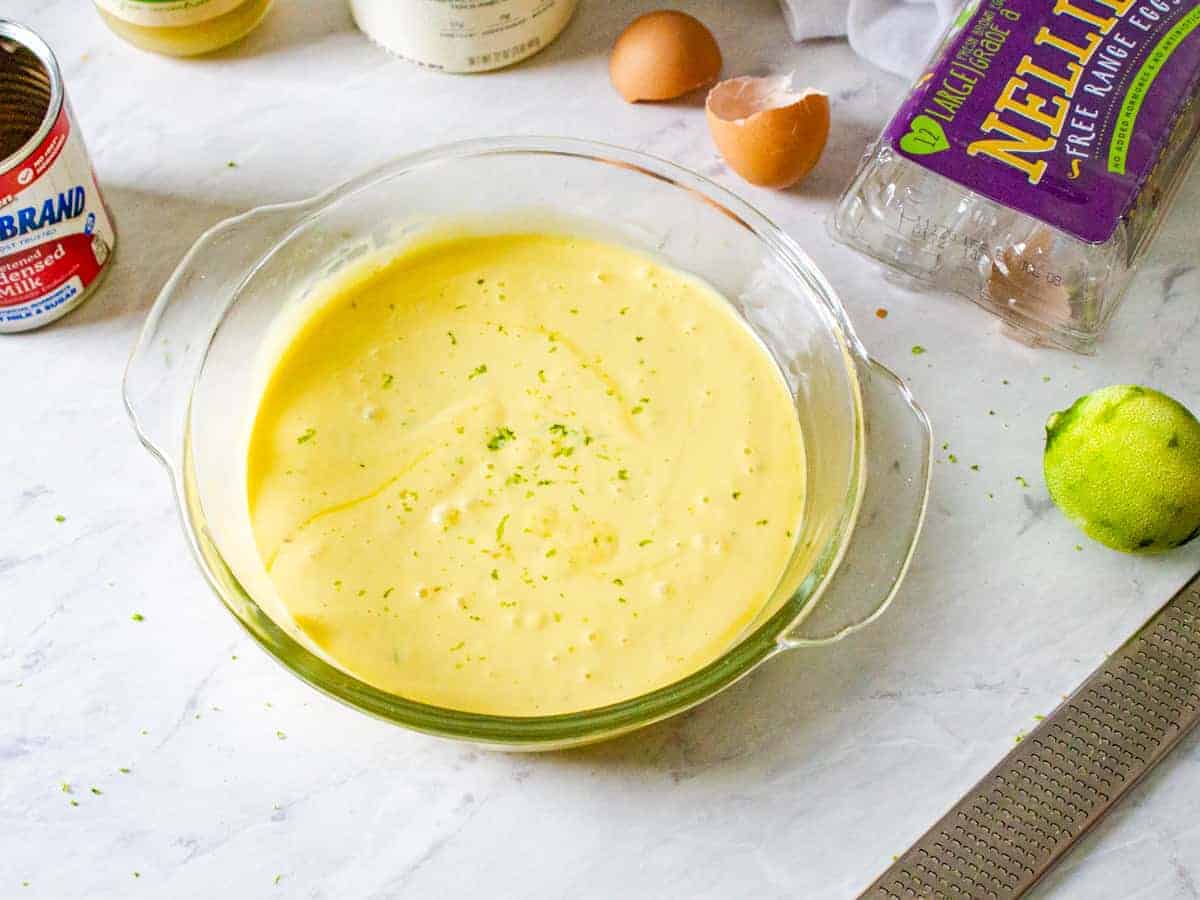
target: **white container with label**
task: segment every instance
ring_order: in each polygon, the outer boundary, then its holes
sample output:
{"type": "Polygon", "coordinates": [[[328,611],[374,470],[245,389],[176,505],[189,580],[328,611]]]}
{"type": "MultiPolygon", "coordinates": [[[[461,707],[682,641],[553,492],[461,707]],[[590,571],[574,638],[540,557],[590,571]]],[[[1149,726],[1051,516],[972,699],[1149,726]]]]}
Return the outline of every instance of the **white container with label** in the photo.
{"type": "Polygon", "coordinates": [[[360,29],[385,49],[421,65],[448,72],[469,73],[502,68],[534,55],[554,40],[566,26],[576,8],[577,0],[349,0],[352,13],[360,29]]]}

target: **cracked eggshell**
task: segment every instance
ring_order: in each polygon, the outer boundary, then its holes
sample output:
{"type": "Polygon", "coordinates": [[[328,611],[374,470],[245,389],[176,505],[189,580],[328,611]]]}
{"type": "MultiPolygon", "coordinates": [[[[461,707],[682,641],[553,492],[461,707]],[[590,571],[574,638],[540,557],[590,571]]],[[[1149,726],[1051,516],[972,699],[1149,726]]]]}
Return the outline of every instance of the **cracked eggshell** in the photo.
{"type": "Polygon", "coordinates": [[[747,77],[724,80],[713,87],[706,100],[706,116],[714,142],[729,166],[751,184],[773,188],[790,187],[805,177],[819,161],[827,141],[830,124],[830,109],[827,95],[812,88],[796,91],[791,89],[791,76],[747,77]]]}
{"type": "Polygon", "coordinates": [[[713,35],[703,23],[684,12],[665,10],[644,14],[633,21],[618,38],[610,54],[609,65],[612,84],[627,102],[670,100],[711,83],[720,75],[722,61],[720,50],[713,35]]]}

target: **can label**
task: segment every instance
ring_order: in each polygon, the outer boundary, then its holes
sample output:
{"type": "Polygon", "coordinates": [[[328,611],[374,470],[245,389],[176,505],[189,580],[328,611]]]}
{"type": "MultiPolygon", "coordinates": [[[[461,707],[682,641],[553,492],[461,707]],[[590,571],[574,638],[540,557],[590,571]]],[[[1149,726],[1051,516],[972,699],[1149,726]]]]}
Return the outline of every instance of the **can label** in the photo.
{"type": "Polygon", "coordinates": [[[70,109],[64,99],[52,129],[26,158],[0,173],[0,330],[22,330],[33,325],[26,320],[37,318],[49,321],[79,302],[108,262],[115,235],[70,109]]]}

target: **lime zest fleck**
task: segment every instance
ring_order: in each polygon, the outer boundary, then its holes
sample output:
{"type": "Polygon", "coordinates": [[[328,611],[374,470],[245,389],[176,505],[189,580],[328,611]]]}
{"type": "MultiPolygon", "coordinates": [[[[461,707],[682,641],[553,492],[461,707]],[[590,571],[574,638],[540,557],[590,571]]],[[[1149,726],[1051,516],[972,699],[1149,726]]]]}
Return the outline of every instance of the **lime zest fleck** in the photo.
{"type": "Polygon", "coordinates": [[[471,380],[482,375],[487,373],[488,369],[486,364],[479,364],[468,376],[468,380],[471,380]]]}
{"type": "Polygon", "coordinates": [[[60,513],[55,516],[55,521],[60,524],[66,521],[66,517],[60,513]]]}
{"type": "Polygon", "coordinates": [[[506,426],[498,429],[492,437],[488,440],[486,445],[488,450],[497,451],[506,443],[516,438],[515,433],[508,427],[506,426]]]}
{"type": "Polygon", "coordinates": [[[316,434],[316,430],[309,426],[302,434],[297,437],[297,444],[303,444],[312,440],[316,434]]]}
{"type": "Polygon", "coordinates": [[[925,354],[927,352],[926,348],[921,345],[917,344],[912,346],[911,351],[912,355],[917,356],[925,354]]]}
{"type": "Polygon", "coordinates": [[[390,373],[383,373],[381,386],[384,390],[390,387],[394,381],[394,375],[390,373]]]}
{"type": "Polygon", "coordinates": [[[451,330],[452,331],[447,331],[447,335],[452,345],[457,345],[458,342],[455,333],[451,330]]]}
{"type": "Polygon", "coordinates": [[[502,542],[506,524],[510,517],[510,514],[505,514],[500,520],[496,529],[496,540],[497,544],[502,542]]]}
{"type": "Polygon", "coordinates": [[[144,615],[139,612],[136,612],[131,615],[131,620],[136,622],[140,622],[144,621],[144,615]]]}

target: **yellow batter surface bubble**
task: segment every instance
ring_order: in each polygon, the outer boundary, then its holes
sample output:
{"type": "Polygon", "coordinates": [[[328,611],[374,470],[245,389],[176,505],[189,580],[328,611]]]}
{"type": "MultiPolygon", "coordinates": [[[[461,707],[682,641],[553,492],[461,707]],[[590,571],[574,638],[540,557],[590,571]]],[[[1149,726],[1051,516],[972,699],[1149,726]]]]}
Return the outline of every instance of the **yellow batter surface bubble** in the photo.
{"type": "Polygon", "coordinates": [[[624,247],[568,236],[531,233],[448,237],[416,246],[373,271],[343,280],[288,342],[266,385],[250,438],[247,491],[255,543],[273,584],[299,627],[341,667],[375,686],[417,701],[480,713],[525,716],[573,712],[628,699],[685,677],[725,652],[767,602],[788,563],[803,510],[806,457],[791,395],[771,355],[717,292],[701,281],[624,247]]]}

